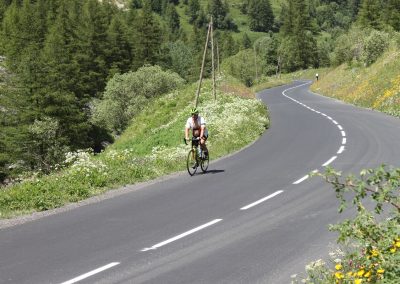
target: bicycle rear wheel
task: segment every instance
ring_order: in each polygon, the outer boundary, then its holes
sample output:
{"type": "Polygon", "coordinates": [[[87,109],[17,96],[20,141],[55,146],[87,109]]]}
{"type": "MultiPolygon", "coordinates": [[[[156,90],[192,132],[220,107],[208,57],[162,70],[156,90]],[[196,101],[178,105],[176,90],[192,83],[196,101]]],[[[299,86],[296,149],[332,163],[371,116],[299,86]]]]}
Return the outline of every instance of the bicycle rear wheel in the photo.
{"type": "Polygon", "coordinates": [[[192,176],[196,173],[198,165],[196,159],[196,153],[194,149],[193,149],[189,151],[187,158],[187,167],[188,173],[192,176]]]}
{"type": "Polygon", "coordinates": [[[208,152],[207,157],[203,157],[201,160],[201,161],[200,165],[203,172],[206,172],[208,168],[209,164],[209,154],[208,152]]]}

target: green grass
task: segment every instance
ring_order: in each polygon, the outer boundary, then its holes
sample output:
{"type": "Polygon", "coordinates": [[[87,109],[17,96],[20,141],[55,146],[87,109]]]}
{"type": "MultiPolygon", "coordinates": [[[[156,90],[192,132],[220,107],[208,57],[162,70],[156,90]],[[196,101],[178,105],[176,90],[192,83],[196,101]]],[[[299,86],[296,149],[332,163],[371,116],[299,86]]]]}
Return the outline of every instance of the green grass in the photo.
{"type": "MultiPolygon", "coordinates": [[[[70,153],[62,170],[47,176],[33,176],[20,183],[0,190],[0,218],[8,218],[37,211],[43,211],[62,206],[68,203],[79,201],[104,192],[113,188],[148,180],[178,171],[185,170],[186,158],[189,147],[183,144],[184,126],[190,109],[194,103],[197,84],[193,84],[154,100],[132,121],[130,126],[113,145],[100,154],[95,156],[86,152],[70,153]]],[[[258,138],[269,125],[267,110],[261,101],[251,98],[244,98],[218,90],[216,101],[212,95],[212,83],[208,80],[204,80],[199,101],[199,108],[202,115],[206,118],[210,136],[208,143],[211,160],[215,159],[242,148],[258,138]]],[[[220,78],[218,83],[225,86],[235,82],[236,90],[240,90],[236,81],[232,79],[225,81],[220,78]]]]}

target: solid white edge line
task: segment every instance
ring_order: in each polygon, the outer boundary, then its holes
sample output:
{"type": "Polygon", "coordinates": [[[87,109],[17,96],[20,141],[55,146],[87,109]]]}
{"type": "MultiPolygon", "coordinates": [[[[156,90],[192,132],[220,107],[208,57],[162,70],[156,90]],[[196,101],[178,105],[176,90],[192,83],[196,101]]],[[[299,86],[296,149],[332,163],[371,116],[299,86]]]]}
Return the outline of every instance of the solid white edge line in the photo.
{"type": "Polygon", "coordinates": [[[341,154],[345,149],[346,148],[342,145],[339,149],[337,153],[337,154],[341,154]]]}
{"type": "Polygon", "coordinates": [[[276,191],[276,192],[261,199],[248,205],[241,208],[239,209],[242,210],[246,210],[259,204],[280,194],[283,193],[283,190],[278,190],[280,191],[276,191]]]}
{"type": "Polygon", "coordinates": [[[223,220],[224,219],[216,219],[214,220],[209,222],[198,227],[192,229],[179,235],[178,235],[167,240],[154,245],[153,246],[149,248],[145,248],[140,251],[144,252],[150,250],[154,250],[182,238],[194,233],[207,227],[215,224],[223,220]]]}
{"type": "Polygon", "coordinates": [[[82,275],[62,283],[60,284],[72,284],[82,280],[99,273],[115,266],[121,264],[118,262],[114,262],[104,266],[91,271],[82,275]]]}
{"type": "Polygon", "coordinates": [[[347,141],[347,139],[345,138],[342,139],[342,144],[345,145],[347,141]]]}
{"type": "Polygon", "coordinates": [[[337,158],[337,156],[333,156],[333,157],[323,164],[322,166],[325,166],[323,167],[327,166],[337,158]]]}

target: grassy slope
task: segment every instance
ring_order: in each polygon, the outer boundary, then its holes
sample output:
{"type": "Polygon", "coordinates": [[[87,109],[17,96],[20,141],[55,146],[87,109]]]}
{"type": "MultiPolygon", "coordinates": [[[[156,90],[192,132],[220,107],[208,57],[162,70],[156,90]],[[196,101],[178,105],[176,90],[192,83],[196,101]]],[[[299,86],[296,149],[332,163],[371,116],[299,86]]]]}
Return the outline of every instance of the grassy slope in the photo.
{"type": "MultiPolygon", "coordinates": [[[[71,163],[58,172],[44,177],[32,177],[28,180],[0,191],[0,218],[7,218],[18,215],[55,208],[71,202],[75,202],[123,185],[136,183],[181,170],[185,170],[186,158],[189,147],[183,144],[183,129],[190,109],[194,102],[197,84],[193,84],[156,99],[150,104],[133,120],[131,125],[116,142],[100,155],[94,156],[84,152],[72,155],[71,163]]],[[[224,93],[218,89],[216,102],[211,94],[212,86],[210,80],[204,80],[199,102],[201,113],[206,117],[209,129],[210,137],[208,144],[210,152],[210,158],[214,159],[240,149],[258,138],[269,125],[266,108],[259,100],[239,97],[231,93],[224,93]],[[227,124],[231,125],[229,129],[225,128],[227,124]]],[[[255,97],[250,90],[242,86],[233,79],[227,81],[220,79],[221,89],[233,90],[236,94],[245,92],[245,97],[255,97]]]]}
{"type": "Polygon", "coordinates": [[[358,106],[375,109],[396,116],[400,117],[400,52],[399,48],[393,47],[383,55],[378,61],[367,68],[361,67],[348,67],[346,64],[334,69],[328,70],[325,72],[320,72],[321,76],[319,81],[314,83],[311,88],[314,92],[341,100],[358,106]]]}

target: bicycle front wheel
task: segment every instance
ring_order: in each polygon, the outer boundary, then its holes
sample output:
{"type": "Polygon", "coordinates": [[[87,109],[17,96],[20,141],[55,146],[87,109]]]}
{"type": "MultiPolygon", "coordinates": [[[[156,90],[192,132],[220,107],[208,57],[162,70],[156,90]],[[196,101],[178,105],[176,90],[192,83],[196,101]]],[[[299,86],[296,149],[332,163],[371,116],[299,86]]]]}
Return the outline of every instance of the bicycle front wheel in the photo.
{"type": "Polygon", "coordinates": [[[187,158],[187,167],[188,173],[192,176],[196,173],[198,165],[196,159],[196,153],[194,149],[193,149],[189,151],[187,158]]]}
{"type": "Polygon", "coordinates": [[[203,157],[200,164],[202,171],[205,172],[207,171],[209,164],[209,152],[206,158],[203,157]]]}

